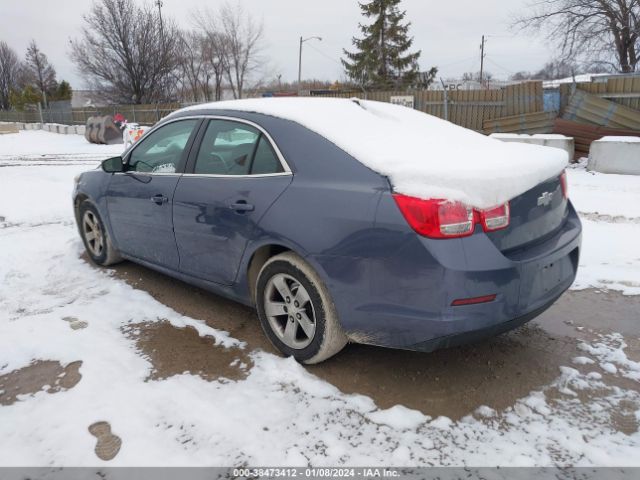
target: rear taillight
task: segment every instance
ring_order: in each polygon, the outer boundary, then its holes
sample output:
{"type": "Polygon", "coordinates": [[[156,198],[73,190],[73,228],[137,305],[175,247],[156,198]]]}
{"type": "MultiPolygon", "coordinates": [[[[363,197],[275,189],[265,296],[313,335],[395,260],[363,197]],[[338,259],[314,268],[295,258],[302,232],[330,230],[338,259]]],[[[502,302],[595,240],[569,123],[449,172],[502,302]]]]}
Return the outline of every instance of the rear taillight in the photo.
{"type": "Polygon", "coordinates": [[[442,239],[467,237],[474,233],[476,223],[481,223],[485,232],[489,232],[502,229],[507,227],[510,221],[509,202],[496,208],[480,211],[472,208],[460,202],[436,199],[426,200],[400,194],[393,194],[394,198],[402,214],[411,227],[419,234],[431,238],[442,239]]]}
{"type": "Polygon", "coordinates": [[[510,220],[510,206],[508,202],[502,205],[488,210],[483,210],[479,212],[484,231],[487,232],[500,230],[509,226],[510,220]]]}
{"type": "Polygon", "coordinates": [[[563,196],[566,199],[568,199],[568,187],[567,176],[566,171],[563,171],[560,178],[563,196]]]}
{"type": "Polygon", "coordinates": [[[400,210],[411,227],[419,234],[432,238],[452,238],[468,236],[473,234],[475,222],[473,209],[459,202],[454,202],[443,200],[425,200],[395,193],[394,198],[400,210]]]}

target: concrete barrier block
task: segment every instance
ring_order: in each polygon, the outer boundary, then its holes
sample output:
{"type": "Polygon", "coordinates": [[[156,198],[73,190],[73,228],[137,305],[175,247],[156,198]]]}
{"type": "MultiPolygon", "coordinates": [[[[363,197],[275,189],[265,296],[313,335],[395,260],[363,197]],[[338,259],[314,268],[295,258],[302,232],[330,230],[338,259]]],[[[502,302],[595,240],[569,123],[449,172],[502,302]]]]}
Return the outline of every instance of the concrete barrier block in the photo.
{"type": "Polygon", "coordinates": [[[590,150],[588,166],[588,170],[602,173],[632,175],[640,175],[640,137],[605,137],[592,143],[590,150]]]}
{"type": "Polygon", "coordinates": [[[76,127],[75,125],[76,133],[77,134],[82,135],[86,135],[85,134],[86,127],[83,125],[77,125],[76,127]]]}
{"type": "Polygon", "coordinates": [[[545,134],[537,134],[533,135],[521,134],[497,133],[489,135],[491,137],[506,142],[511,142],[531,144],[561,149],[567,152],[570,161],[573,161],[575,154],[575,142],[574,138],[563,136],[565,135],[545,134]]]}
{"type": "Polygon", "coordinates": [[[3,123],[1,124],[0,125],[0,134],[8,134],[19,133],[19,129],[17,128],[16,124],[10,123],[3,123]]]}

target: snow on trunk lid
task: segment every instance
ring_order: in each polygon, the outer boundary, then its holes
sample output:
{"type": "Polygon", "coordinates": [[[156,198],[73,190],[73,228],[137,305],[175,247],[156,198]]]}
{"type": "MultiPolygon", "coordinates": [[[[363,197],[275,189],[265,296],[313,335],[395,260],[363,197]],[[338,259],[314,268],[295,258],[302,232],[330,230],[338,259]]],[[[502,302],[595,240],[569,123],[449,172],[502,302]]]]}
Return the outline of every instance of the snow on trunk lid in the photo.
{"type": "Polygon", "coordinates": [[[487,234],[492,241],[502,252],[506,252],[524,247],[532,243],[538,242],[550,236],[561,228],[567,216],[568,200],[564,197],[560,177],[556,177],[538,185],[525,193],[511,200],[510,204],[511,210],[511,222],[508,229],[492,232],[487,234]]]}

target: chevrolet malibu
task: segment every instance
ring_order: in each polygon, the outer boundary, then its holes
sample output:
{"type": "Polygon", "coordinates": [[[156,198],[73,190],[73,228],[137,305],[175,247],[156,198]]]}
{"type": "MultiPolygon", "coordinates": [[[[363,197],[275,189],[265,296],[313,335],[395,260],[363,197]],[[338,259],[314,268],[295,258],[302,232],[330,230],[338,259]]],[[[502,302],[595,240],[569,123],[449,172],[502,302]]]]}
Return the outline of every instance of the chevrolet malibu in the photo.
{"type": "Polygon", "coordinates": [[[565,173],[566,153],[556,149],[500,142],[414,110],[360,99],[244,99],[190,107],[166,117],[120,157],[104,160],[100,169],[84,173],[76,179],[73,200],[78,228],[90,259],[105,267],[126,259],[256,308],[264,332],[279,351],[307,364],[318,363],[338,353],[349,341],[426,352],[502,333],[529,321],[551,306],[568,288],[576,277],[581,241],[581,224],[568,197],[565,173]]]}

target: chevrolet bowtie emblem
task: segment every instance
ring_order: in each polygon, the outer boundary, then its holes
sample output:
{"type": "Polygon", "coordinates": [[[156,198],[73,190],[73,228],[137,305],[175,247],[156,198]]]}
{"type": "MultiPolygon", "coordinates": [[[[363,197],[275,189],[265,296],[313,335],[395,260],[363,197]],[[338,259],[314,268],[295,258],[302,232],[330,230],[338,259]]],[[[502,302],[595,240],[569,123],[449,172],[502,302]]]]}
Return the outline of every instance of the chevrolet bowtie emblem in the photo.
{"type": "Polygon", "coordinates": [[[553,199],[554,195],[554,193],[548,192],[544,192],[537,200],[538,207],[539,206],[546,206],[550,205],[553,199]]]}

